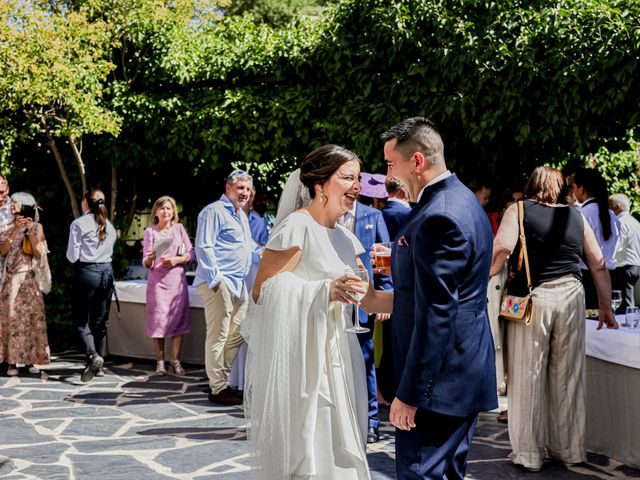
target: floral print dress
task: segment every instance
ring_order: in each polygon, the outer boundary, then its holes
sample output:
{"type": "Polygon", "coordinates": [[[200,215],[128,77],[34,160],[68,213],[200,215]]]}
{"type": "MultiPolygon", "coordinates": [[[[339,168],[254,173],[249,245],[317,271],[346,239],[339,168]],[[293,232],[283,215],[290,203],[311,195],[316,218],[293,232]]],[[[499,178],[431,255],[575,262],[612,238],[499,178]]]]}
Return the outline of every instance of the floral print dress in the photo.
{"type": "MultiPolygon", "coordinates": [[[[7,270],[0,292],[0,363],[33,365],[38,364],[49,364],[50,354],[47,333],[43,295],[38,286],[33,269],[33,256],[25,254],[22,249],[23,235],[18,235],[11,245],[8,253],[4,256],[0,255],[0,265],[7,270]],[[1,262],[7,262],[3,266],[1,262]]],[[[0,244],[7,237],[9,230],[0,233],[0,244]]]]}

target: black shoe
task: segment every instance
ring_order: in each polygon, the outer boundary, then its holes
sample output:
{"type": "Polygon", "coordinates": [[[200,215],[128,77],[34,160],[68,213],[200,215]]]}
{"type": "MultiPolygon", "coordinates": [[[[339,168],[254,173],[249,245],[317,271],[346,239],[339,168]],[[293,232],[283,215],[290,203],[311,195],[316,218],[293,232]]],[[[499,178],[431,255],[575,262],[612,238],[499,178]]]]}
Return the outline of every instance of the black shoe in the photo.
{"type": "Polygon", "coordinates": [[[101,368],[103,365],[104,361],[102,357],[96,353],[92,355],[89,359],[85,368],[81,376],[81,381],[86,383],[93,379],[96,374],[101,368]]]}
{"type": "Polygon", "coordinates": [[[367,444],[376,443],[379,441],[379,435],[378,428],[373,427],[369,427],[368,429],[367,438],[367,444]]]}
{"type": "Polygon", "coordinates": [[[236,390],[230,387],[228,387],[224,390],[235,396],[241,400],[243,400],[243,391],[236,390]]]}
{"type": "Polygon", "coordinates": [[[208,398],[212,403],[220,404],[225,405],[232,405],[236,406],[241,404],[242,406],[243,400],[234,394],[228,386],[227,388],[221,391],[217,394],[209,393],[208,398]]]}

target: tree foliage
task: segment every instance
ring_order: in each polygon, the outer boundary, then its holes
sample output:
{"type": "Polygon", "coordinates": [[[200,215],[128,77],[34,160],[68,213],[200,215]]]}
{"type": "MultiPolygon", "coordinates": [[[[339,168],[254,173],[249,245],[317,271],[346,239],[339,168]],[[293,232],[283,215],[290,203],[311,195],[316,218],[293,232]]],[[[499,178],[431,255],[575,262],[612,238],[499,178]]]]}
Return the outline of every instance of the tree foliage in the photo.
{"type": "Polygon", "coordinates": [[[328,2],[325,0],[233,0],[224,12],[229,15],[245,15],[256,23],[264,23],[274,27],[282,27],[294,20],[302,17],[317,18],[321,16],[328,2]]]}
{"type": "MultiPolygon", "coordinates": [[[[238,3],[212,0],[8,0],[0,3],[0,158],[0,169],[10,170],[12,186],[40,179],[28,187],[39,197],[51,198],[62,186],[46,161],[52,140],[64,165],[78,164],[73,145],[82,146],[81,157],[90,184],[106,184],[118,227],[125,231],[135,212],[163,194],[170,194],[183,203],[185,218],[194,218],[199,208],[218,197],[230,168],[245,167],[267,188],[276,193],[285,175],[313,148],[328,142],[344,144],[362,157],[365,171],[383,170],[379,133],[407,116],[424,115],[435,121],[444,136],[447,164],[464,178],[481,174],[493,179],[495,186],[521,185],[535,165],[594,158],[617,189],[631,193],[638,184],[638,157],[629,153],[627,132],[639,124],[640,1],[636,0],[343,0],[312,19],[308,15],[288,17],[287,23],[260,18],[258,0],[238,3]],[[27,176],[36,160],[43,170],[27,176]]],[[[49,239],[53,258],[61,258],[70,215],[60,214],[49,239]]],[[[77,189],[82,176],[70,170],[68,181],[77,189]]]]}

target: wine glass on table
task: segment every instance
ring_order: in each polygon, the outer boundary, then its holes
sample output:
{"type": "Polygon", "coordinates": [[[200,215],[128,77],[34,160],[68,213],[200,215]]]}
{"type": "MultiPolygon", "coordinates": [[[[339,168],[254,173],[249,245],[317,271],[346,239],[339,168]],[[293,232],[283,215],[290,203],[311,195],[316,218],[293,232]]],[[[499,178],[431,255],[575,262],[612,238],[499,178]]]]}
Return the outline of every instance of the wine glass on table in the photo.
{"type": "MultiPolygon", "coordinates": [[[[358,277],[358,281],[354,279],[345,281],[347,284],[357,286],[365,292],[363,293],[354,291],[350,292],[352,297],[359,301],[363,299],[369,287],[369,276],[366,268],[359,266],[345,269],[345,274],[353,275],[353,276],[358,277]]],[[[357,309],[357,305],[352,305],[352,315],[355,324],[351,327],[347,328],[346,331],[350,333],[365,333],[370,331],[370,328],[362,327],[359,322],[359,317],[357,309]]]]}
{"type": "Polygon", "coordinates": [[[622,298],[621,291],[619,290],[612,290],[611,301],[612,308],[615,316],[615,314],[617,309],[618,309],[622,302],[622,298]]]}

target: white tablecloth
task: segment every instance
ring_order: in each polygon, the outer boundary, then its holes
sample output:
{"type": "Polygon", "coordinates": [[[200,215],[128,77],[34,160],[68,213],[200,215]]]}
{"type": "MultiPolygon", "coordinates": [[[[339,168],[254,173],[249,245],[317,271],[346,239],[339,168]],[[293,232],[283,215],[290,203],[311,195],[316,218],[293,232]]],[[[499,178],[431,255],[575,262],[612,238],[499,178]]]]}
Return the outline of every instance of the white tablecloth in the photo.
{"type": "MultiPolygon", "coordinates": [[[[596,330],[598,322],[594,320],[587,320],[586,327],[586,355],[613,363],[630,367],[640,369],[640,329],[633,329],[622,327],[616,330],[608,329],[604,327],[600,330],[596,330]]],[[[617,315],[618,324],[622,324],[624,320],[624,315],[617,315]]]]}
{"type": "MultiPolygon", "coordinates": [[[[145,280],[116,281],[116,292],[121,305],[121,315],[119,319],[115,306],[112,302],[108,332],[108,351],[112,354],[135,358],[156,359],[152,339],[146,336],[146,288],[147,284],[145,280]]],[[[182,352],[182,360],[186,363],[204,365],[204,344],[206,333],[206,326],[202,301],[195,287],[189,286],[190,315],[192,326],[192,331],[184,336],[182,352]]],[[[242,389],[244,385],[244,367],[246,355],[246,344],[243,344],[232,367],[230,375],[231,386],[242,389]]],[[[166,358],[169,358],[170,342],[165,342],[166,358]]]]}
{"type": "MultiPolygon", "coordinates": [[[[597,321],[587,320],[586,328],[587,378],[586,382],[587,404],[587,421],[586,444],[588,451],[601,454],[635,468],[640,468],[640,330],[621,327],[617,330],[606,329],[596,330],[597,321]]],[[[622,324],[623,316],[617,316],[618,322],[622,324]]]]}

